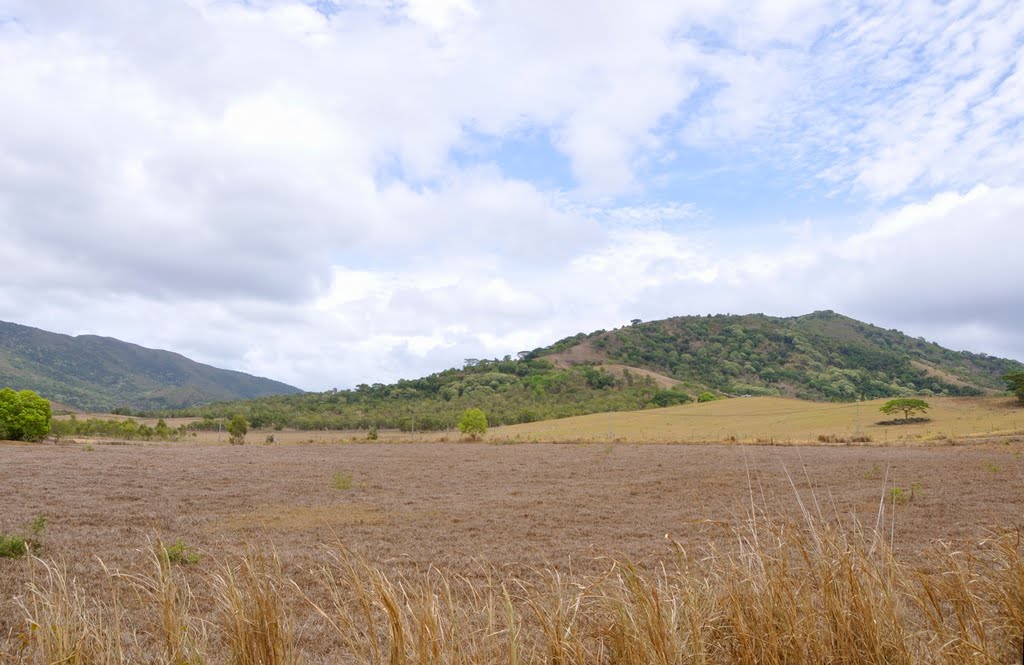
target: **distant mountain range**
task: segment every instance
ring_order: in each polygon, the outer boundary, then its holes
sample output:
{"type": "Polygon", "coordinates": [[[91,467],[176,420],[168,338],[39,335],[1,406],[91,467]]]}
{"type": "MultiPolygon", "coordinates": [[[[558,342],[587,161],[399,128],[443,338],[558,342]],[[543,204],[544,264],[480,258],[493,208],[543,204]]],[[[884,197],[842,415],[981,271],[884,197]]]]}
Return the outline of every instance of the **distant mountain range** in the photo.
{"type": "Polygon", "coordinates": [[[0,386],[33,390],[50,400],[85,411],[109,411],[116,408],[145,409],[181,408],[217,401],[246,399],[274,395],[302,393],[300,389],[280,382],[198,363],[176,353],[146,348],[115,339],[91,335],[68,336],[12,323],[0,321],[0,386]]]}
{"type": "Polygon", "coordinates": [[[1003,374],[1024,370],[1022,363],[977,353],[952,351],[926,341],[827,311],[789,318],[754,315],[686,316],[575,335],[548,346],[493,360],[467,360],[464,366],[390,384],[359,385],[354,389],[213,404],[177,414],[226,418],[241,412],[256,426],[278,425],[305,429],[391,427],[422,430],[453,428],[466,408],[483,408],[491,425],[511,424],[601,412],[633,410],[682,403],[690,400],[752,395],[779,395],[826,402],[914,395],[976,396],[1006,393],[1003,374]]]}

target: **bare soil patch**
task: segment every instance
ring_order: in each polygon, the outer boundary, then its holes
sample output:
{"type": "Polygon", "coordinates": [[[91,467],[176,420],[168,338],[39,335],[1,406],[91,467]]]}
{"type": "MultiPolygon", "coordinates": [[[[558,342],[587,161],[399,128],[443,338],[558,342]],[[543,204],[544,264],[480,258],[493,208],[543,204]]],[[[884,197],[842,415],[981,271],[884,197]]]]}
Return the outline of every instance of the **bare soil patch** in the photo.
{"type": "Polygon", "coordinates": [[[561,352],[544,356],[543,359],[554,363],[557,367],[564,368],[583,364],[594,365],[609,372],[618,379],[624,380],[626,370],[635,377],[647,377],[653,380],[658,387],[667,388],[680,384],[678,380],[650,370],[614,363],[608,363],[607,353],[594,346],[593,342],[588,340],[561,352]]]}

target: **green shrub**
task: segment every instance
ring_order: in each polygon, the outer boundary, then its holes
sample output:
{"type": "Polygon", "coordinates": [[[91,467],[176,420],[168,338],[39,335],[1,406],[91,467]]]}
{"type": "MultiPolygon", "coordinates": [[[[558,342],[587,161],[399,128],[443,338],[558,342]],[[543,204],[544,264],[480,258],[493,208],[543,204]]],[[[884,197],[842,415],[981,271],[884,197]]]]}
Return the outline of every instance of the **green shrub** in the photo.
{"type": "Polygon", "coordinates": [[[41,544],[39,539],[46,527],[48,519],[45,515],[37,515],[25,527],[29,535],[5,534],[0,534],[0,558],[16,558],[31,552],[35,554],[41,552],[41,544]]]}
{"type": "Polygon", "coordinates": [[[332,478],[332,484],[335,489],[344,490],[352,489],[352,478],[351,474],[336,472],[332,478]]]}
{"type": "Polygon", "coordinates": [[[662,389],[656,391],[652,397],[650,402],[659,407],[664,407],[687,403],[693,400],[687,393],[674,389],[662,389]]]}
{"type": "Polygon", "coordinates": [[[245,417],[240,414],[235,414],[228,423],[227,430],[230,436],[230,442],[234,444],[243,444],[249,428],[249,424],[245,417]]]}
{"type": "Polygon", "coordinates": [[[476,440],[486,434],[488,427],[488,423],[487,418],[484,412],[478,408],[472,408],[465,411],[460,420],[458,426],[460,431],[471,439],[476,440]]]}
{"type": "Polygon", "coordinates": [[[10,388],[3,388],[0,392],[0,440],[4,439],[24,441],[41,441],[50,433],[52,413],[50,402],[30,390],[15,391],[10,388]]]}
{"type": "Polygon", "coordinates": [[[28,524],[28,529],[33,536],[38,538],[45,529],[48,523],[48,517],[44,515],[36,515],[28,524]]]}
{"type": "Polygon", "coordinates": [[[14,535],[0,534],[0,558],[15,558],[20,557],[28,553],[28,545],[24,537],[14,535]]]}
{"type": "Polygon", "coordinates": [[[925,496],[920,482],[914,482],[909,489],[898,487],[892,487],[889,492],[890,498],[896,503],[905,503],[912,502],[917,498],[925,496]]]}
{"type": "Polygon", "coordinates": [[[202,556],[193,551],[183,540],[178,538],[173,545],[163,548],[163,553],[168,563],[173,564],[186,565],[198,563],[202,556]]]}

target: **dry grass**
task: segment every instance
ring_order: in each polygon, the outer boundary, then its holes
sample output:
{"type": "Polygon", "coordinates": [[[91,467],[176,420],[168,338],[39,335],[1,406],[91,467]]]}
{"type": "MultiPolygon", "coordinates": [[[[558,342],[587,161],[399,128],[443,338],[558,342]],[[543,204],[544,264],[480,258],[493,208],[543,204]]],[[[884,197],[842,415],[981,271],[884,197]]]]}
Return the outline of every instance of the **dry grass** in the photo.
{"type": "Polygon", "coordinates": [[[224,529],[236,531],[258,531],[278,533],[301,532],[316,528],[332,529],[349,525],[370,524],[380,524],[386,520],[386,516],[372,506],[349,504],[336,504],[334,505],[310,507],[306,506],[264,505],[257,510],[247,511],[230,515],[210,526],[216,529],[224,529]]]}
{"type": "MultiPolygon", "coordinates": [[[[640,411],[605,413],[494,428],[483,439],[492,442],[595,442],[612,440],[622,443],[681,443],[736,442],[780,445],[815,443],[822,437],[833,441],[883,444],[896,443],[949,442],[980,437],[1007,436],[1024,439],[1024,413],[1015,400],[1003,397],[959,398],[938,397],[926,398],[932,408],[927,414],[928,422],[905,425],[878,425],[885,417],[877,409],[888,400],[873,400],[859,404],[811,402],[789,398],[757,397],[729,399],[640,411]]],[[[253,430],[246,436],[249,445],[287,445],[301,443],[357,443],[458,442],[463,438],[457,430],[413,433],[381,429],[375,442],[367,439],[367,430],[253,430]],[[271,433],[275,443],[264,443],[271,433]]],[[[186,442],[193,444],[229,443],[227,432],[191,432],[186,442]]],[[[197,418],[167,419],[171,428],[192,422],[197,418]]],[[[154,426],[156,419],[134,418],[139,421],[154,426]]],[[[116,418],[109,415],[89,413],[89,417],[116,418]]]]}
{"type": "Polygon", "coordinates": [[[1000,397],[972,398],[927,398],[932,408],[927,414],[929,422],[909,425],[883,426],[875,423],[884,419],[878,408],[887,400],[874,400],[861,403],[823,403],[784,398],[760,397],[732,399],[640,411],[599,414],[496,428],[486,438],[493,441],[603,441],[611,438],[618,442],[639,443],[662,442],[731,442],[785,444],[817,442],[819,437],[846,442],[861,437],[876,443],[919,443],[923,441],[954,440],[982,436],[1004,435],[1024,438],[1024,413],[1012,399],[1000,397]]]}
{"type": "Polygon", "coordinates": [[[456,444],[233,446],[222,445],[98,446],[93,453],[72,445],[0,446],[0,532],[21,529],[36,515],[49,516],[40,558],[0,559],[0,662],[7,663],[522,663],[1017,663],[1024,623],[1024,562],[1018,530],[1024,509],[1024,446],[994,443],[951,447],[576,445],[497,446],[456,444]],[[165,544],[180,541],[202,556],[194,564],[174,564],[165,544]],[[890,490],[924,484],[913,501],[897,502],[890,490]],[[338,490],[331,481],[340,468],[353,479],[350,489],[338,490]]]}
{"type": "Polygon", "coordinates": [[[101,594],[87,595],[58,564],[35,558],[32,565],[41,577],[30,585],[15,646],[6,653],[9,663],[215,663],[282,665],[311,662],[342,662],[399,665],[496,663],[561,665],[591,663],[645,664],[934,664],[991,665],[1010,662],[1020,650],[1024,564],[1019,533],[994,534],[970,552],[936,548],[912,563],[900,561],[886,546],[886,530],[842,529],[833,524],[775,522],[763,515],[722,534],[734,546],[722,551],[711,544],[692,554],[680,546],[657,572],[644,572],[628,561],[612,560],[595,576],[543,569],[527,581],[484,567],[485,575],[469,577],[431,567],[411,574],[391,573],[340,547],[324,551],[322,564],[298,580],[285,575],[277,558],[254,549],[234,562],[222,563],[199,579],[212,590],[216,617],[207,625],[196,619],[197,606],[178,572],[157,557],[147,576],[126,576],[107,571],[101,594]],[[121,597],[133,596],[137,603],[130,615],[122,609],[121,597]]]}

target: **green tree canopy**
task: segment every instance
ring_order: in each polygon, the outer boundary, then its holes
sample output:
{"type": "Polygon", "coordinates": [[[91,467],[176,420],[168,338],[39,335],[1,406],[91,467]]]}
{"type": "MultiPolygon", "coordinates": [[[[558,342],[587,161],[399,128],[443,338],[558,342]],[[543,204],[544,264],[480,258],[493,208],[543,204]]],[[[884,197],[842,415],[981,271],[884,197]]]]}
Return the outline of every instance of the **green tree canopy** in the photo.
{"type": "Polygon", "coordinates": [[[242,414],[235,414],[226,426],[232,443],[243,443],[249,428],[249,423],[242,414]]]}
{"type": "Polygon", "coordinates": [[[472,408],[466,410],[462,415],[458,425],[460,432],[475,440],[486,434],[488,427],[488,423],[487,418],[484,412],[478,408],[472,408]]]}
{"type": "Polygon", "coordinates": [[[913,414],[918,413],[922,414],[931,407],[926,401],[915,398],[899,398],[890,400],[880,407],[880,411],[888,416],[897,413],[904,413],[904,420],[910,420],[913,414]]]}
{"type": "Polygon", "coordinates": [[[659,407],[664,407],[692,402],[691,396],[686,393],[676,389],[662,389],[656,391],[652,397],[651,403],[659,407]]]}
{"type": "Polygon", "coordinates": [[[1003,378],[1007,383],[1009,390],[1013,391],[1020,402],[1024,405],[1024,372],[1015,372],[1006,374],[1003,378]]]}
{"type": "Polygon", "coordinates": [[[27,441],[40,441],[50,432],[52,413],[50,403],[33,391],[25,390],[17,392],[10,388],[5,388],[0,391],[0,439],[27,441]]]}

